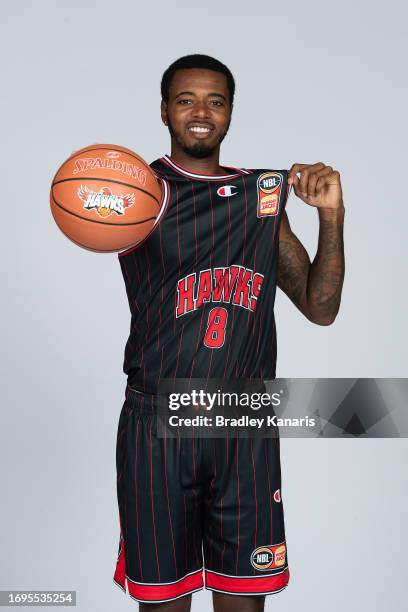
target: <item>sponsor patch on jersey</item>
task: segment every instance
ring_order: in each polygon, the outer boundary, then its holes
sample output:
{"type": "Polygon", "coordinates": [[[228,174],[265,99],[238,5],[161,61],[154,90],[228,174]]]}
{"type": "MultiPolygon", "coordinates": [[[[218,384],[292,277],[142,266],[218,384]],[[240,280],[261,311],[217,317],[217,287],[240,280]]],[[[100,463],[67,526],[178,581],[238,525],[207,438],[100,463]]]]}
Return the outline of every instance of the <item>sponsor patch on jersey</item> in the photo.
{"type": "Polygon", "coordinates": [[[226,185],[217,189],[217,194],[222,197],[231,197],[237,195],[238,191],[237,187],[233,185],[226,185]]]}
{"type": "Polygon", "coordinates": [[[257,547],[251,554],[251,563],[254,568],[261,571],[264,571],[272,569],[277,569],[284,566],[286,562],[286,546],[283,542],[282,544],[257,547]]]}
{"type": "Polygon", "coordinates": [[[275,502],[281,502],[281,498],[280,489],[277,489],[274,493],[273,498],[275,502]]]}
{"type": "Polygon", "coordinates": [[[104,187],[97,192],[89,189],[85,186],[81,185],[78,191],[78,196],[83,202],[83,208],[87,210],[93,210],[101,217],[106,218],[115,212],[119,216],[124,215],[127,208],[133,205],[135,201],[135,193],[129,193],[125,195],[114,195],[109,187],[104,187]]]}
{"type": "Polygon", "coordinates": [[[283,182],[283,174],[276,172],[269,172],[261,174],[258,178],[257,185],[258,200],[257,213],[258,219],[267,216],[276,216],[279,211],[279,207],[281,199],[281,194],[283,182]]]}

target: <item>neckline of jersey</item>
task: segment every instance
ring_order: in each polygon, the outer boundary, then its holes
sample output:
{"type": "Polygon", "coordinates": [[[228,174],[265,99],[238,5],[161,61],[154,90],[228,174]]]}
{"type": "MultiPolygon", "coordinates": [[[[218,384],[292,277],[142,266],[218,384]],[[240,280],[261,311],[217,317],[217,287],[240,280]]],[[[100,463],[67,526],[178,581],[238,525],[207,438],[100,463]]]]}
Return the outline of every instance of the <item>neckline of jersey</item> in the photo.
{"type": "Polygon", "coordinates": [[[190,171],[182,166],[176,162],[168,155],[165,155],[160,159],[174,170],[180,174],[189,178],[200,180],[223,180],[233,178],[235,178],[244,174],[249,174],[249,172],[242,169],[235,168],[224,166],[225,168],[229,168],[236,171],[235,173],[226,175],[215,175],[197,174],[190,171]]]}

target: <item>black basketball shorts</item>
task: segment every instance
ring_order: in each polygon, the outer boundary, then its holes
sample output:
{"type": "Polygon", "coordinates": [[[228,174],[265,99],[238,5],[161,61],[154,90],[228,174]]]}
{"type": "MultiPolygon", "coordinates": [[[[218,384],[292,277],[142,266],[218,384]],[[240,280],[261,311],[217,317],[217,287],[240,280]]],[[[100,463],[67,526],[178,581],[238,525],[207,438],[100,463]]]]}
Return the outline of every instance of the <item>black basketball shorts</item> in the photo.
{"type": "Polygon", "coordinates": [[[237,595],[266,595],[278,592],[287,586],[289,579],[282,507],[279,438],[237,438],[233,431],[227,438],[157,438],[154,398],[132,389],[128,386],[118,425],[116,460],[120,534],[118,558],[114,575],[114,582],[138,602],[157,603],[173,600],[202,589],[237,595]]]}

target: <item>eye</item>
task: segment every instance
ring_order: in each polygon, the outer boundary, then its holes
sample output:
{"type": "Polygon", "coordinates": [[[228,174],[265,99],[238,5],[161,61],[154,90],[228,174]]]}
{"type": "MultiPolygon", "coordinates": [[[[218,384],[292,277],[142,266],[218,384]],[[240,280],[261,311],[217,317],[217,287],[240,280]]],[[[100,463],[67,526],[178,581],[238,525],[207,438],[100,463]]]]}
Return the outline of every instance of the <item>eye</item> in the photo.
{"type": "Polygon", "coordinates": [[[212,104],[216,106],[223,106],[223,102],[222,102],[218,100],[214,100],[210,102],[212,103],[210,104],[212,104]]]}
{"type": "Polygon", "coordinates": [[[179,104],[186,105],[192,102],[190,99],[179,99],[177,103],[179,104]]]}

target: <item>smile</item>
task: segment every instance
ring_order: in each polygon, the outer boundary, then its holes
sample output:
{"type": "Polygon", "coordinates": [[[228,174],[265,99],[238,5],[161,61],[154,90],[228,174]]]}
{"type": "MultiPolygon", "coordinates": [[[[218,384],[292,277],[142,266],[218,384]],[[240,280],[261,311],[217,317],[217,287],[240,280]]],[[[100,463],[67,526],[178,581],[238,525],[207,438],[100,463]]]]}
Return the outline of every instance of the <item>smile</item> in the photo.
{"type": "Polygon", "coordinates": [[[188,130],[195,133],[200,133],[207,134],[212,131],[210,128],[197,126],[191,126],[193,127],[189,127],[188,130]]]}

